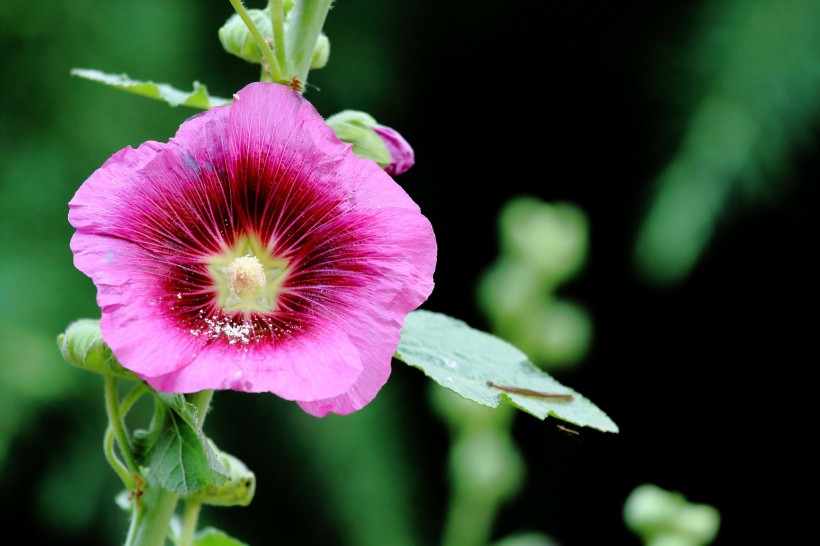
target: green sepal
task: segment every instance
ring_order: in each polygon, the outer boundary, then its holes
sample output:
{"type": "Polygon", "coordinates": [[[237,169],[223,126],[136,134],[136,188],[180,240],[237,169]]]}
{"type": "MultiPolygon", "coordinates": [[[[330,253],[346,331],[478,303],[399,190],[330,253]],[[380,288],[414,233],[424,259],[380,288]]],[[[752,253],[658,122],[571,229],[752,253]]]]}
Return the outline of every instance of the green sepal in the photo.
{"type": "Polygon", "coordinates": [[[372,128],[378,123],[374,118],[365,112],[353,110],[344,110],[329,117],[325,121],[334,131],[339,139],[352,145],[352,150],[357,156],[374,161],[383,169],[392,163],[392,158],[383,140],[372,128]]]}
{"type": "Polygon", "coordinates": [[[239,459],[227,453],[221,451],[211,442],[211,447],[217,455],[218,459],[228,474],[228,480],[221,484],[213,483],[207,484],[198,491],[186,498],[200,501],[204,504],[219,506],[248,506],[254,497],[256,483],[255,474],[239,459]]]}
{"type": "Polygon", "coordinates": [[[121,365],[101,336],[98,319],[90,319],[86,318],[77,320],[69,325],[64,332],[57,337],[57,341],[62,357],[69,363],[85,370],[104,375],[112,376],[122,379],[140,381],[138,376],[121,365]]]}

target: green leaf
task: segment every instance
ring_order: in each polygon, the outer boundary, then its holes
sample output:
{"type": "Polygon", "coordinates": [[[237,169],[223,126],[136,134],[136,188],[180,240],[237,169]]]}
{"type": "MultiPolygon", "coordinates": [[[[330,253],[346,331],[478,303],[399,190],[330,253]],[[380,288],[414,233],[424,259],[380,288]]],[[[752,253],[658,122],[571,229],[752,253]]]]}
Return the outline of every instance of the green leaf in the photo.
{"type": "Polygon", "coordinates": [[[206,86],[197,81],[193,82],[193,91],[189,92],[179,90],[168,84],[149,81],[134,80],[125,74],[111,74],[92,69],[82,69],[76,68],[71,70],[71,75],[102,83],[125,91],[165,102],[174,107],[181,105],[201,109],[208,109],[214,106],[226,105],[231,103],[231,99],[209,96],[206,86]]]}
{"type": "Polygon", "coordinates": [[[249,546],[248,544],[232,538],[223,532],[217,529],[209,527],[198,533],[197,534],[193,542],[193,546],[249,546]]]}
{"type": "Polygon", "coordinates": [[[189,495],[209,484],[222,484],[228,479],[228,473],[218,459],[197,423],[195,406],[185,401],[184,397],[179,394],[157,393],[157,412],[159,425],[151,433],[135,439],[138,463],[150,469],[148,480],[173,493],[184,495],[189,495]]]}
{"type": "Polygon", "coordinates": [[[198,423],[198,411],[195,405],[188,402],[183,395],[179,394],[162,392],[156,392],[157,396],[191,426],[197,430],[201,430],[198,423]]]}
{"type": "Polygon", "coordinates": [[[446,315],[417,309],[406,317],[395,358],[421,370],[439,384],[470,400],[489,407],[497,407],[502,398],[524,411],[543,420],[551,416],[579,426],[591,427],[606,432],[618,432],[618,427],[604,412],[583,396],[558,382],[531,362],[523,352],[496,336],[470,327],[464,322],[446,315]],[[544,393],[572,394],[571,400],[508,392],[496,387],[500,385],[516,387],[544,393]],[[488,380],[496,386],[488,386],[488,380]]]}

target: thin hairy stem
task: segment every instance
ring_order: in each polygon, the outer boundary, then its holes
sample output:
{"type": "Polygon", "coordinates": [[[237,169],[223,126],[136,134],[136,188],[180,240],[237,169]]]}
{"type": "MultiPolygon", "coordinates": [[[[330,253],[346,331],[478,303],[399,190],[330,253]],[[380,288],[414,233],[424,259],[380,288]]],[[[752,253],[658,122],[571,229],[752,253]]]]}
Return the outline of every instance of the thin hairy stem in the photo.
{"type": "Polygon", "coordinates": [[[278,82],[282,80],[282,74],[279,64],[269,46],[260,32],[250,17],[242,1],[240,0],[229,0],[236,12],[246,25],[252,36],[263,54],[268,66],[267,68],[272,81],[278,82]]]}

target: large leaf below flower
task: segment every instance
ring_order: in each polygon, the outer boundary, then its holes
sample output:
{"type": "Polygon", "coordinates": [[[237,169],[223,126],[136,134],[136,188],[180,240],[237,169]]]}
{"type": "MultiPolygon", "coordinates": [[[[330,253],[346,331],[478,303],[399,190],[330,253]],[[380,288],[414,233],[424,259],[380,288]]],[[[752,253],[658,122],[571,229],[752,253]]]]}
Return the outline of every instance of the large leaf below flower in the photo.
{"type": "Polygon", "coordinates": [[[551,416],[579,426],[591,427],[606,432],[618,432],[618,427],[606,414],[583,396],[563,385],[533,364],[522,351],[496,336],[470,327],[466,323],[443,314],[416,309],[406,317],[396,355],[397,359],[421,370],[439,384],[470,400],[489,407],[497,407],[501,400],[506,400],[522,410],[543,420],[551,416]],[[571,400],[541,396],[535,393],[572,394],[571,400]],[[530,394],[509,391],[508,387],[534,391],[530,394]]]}
{"type": "Polygon", "coordinates": [[[141,449],[138,454],[139,462],[150,469],[149,480],[171,492],[183,495],[189,495],[209,484],[223,484],[228,478],[228,473],[214,453],[196,421],[195,407],[178,394],[159,393],[158,404],[164,405],[163,425],[154,433],[139,439],[141,449]]]}
{"type": "Polygon", "coordinates": [[[193,82],[193,90],[189,92],[179,90],[168,84],[149,81],[134,80],[125,74],[111,74],[92,69],[81,69],[77,68],[70,71],[72,75],[98,82],[129,92],[165,102],[174,107],[181,105],[201,109],[208,109],[214,106],[226,105],[231,103],[231,99],[209,96],[206,86],[197,81],[193,82]]]}

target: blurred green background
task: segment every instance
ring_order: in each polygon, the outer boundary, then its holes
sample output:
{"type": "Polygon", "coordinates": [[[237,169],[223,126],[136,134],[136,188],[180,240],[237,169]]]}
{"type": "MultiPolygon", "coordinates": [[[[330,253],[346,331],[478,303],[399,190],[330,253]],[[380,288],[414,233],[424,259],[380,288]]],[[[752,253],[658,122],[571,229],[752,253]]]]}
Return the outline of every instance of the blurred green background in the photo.
{"type": "MultiPolygon", "coordinates": [[[[618,436],[583,430],[577,436],[523,414],[511,426],[528,468],[523,487],[495,521],[495,538],[528,528],[546,533],[562,544],[640,544],[621,519],[621,508],[634,487],[648,481],[717,507],[724,518],[716,544],[787,543],[809,531],[790,503],[789,485],[805,478],[801,398],[796,391],[813,359],[817,269],[811,258],[817,247],[818,110],[820,106],[820,3],[809,0],[736,0],[560,4],[492,0],[337,0],[324,27],[332,45],[328,67],[312,72],[306,96],[325,117],[347,108],[363,110],[400,131],[415,147],[417,165],[398,179],[432,221],[440,245],[435,290],[426,306],[513,339],[523,329],[491,310],[521,291],[520,276],[480,293],[505,251],[503,207],[518,196],[571,207],[582,218],[583,258],[569,277],[550,289],[572,305],[573,315],[528,332],[522,347],[577,319],[583,344],[562,366],[546,356],[538,363],[602,408],[622,429],[618,436]]],[[[215,32],[233,12],[228,1],[3,0],[0,6],[0,248],[0,511],[5,526],[32,544],[117,545],[128,521],[112,502],[119,487],[101,452],[104,418],[101,380],[62,362],[54,339],[74,318],[99,316],[92,282],[72,267],[66,204],[81,183],[115,151],[148,140],[166,141],[194,110],[166,105],[69,76],[71,68],[92,68],[189,89],[195,79],[223,97],[258,78],[257,67],[230,56],[220,48],[215,32]]],[[[202,519],[251,544],[437,545],[447,511],[447,428],[429,402],[430,382],[418,371],[397,363],[393,376],[374,403],[353,416],[315,419],[273,396],[217,392],[206,428],[220,446],[242,458],[258,475],[257,495],[249,508],[205,509],[202,519]]]]}

